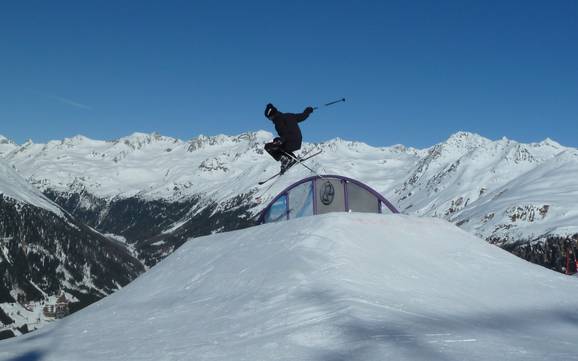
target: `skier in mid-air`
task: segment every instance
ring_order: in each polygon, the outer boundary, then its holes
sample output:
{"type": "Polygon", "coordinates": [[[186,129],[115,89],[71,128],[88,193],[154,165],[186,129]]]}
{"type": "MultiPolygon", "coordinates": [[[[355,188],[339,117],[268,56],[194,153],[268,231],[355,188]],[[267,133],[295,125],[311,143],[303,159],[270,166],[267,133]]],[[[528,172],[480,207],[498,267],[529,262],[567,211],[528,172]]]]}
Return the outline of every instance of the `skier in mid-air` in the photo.
{"type": "Polygon", "coordinates": [[[274,123],[278,136],[271,142],[265,144],[265,150],[277,161],[281,161],[281,167],[280,174],[284,174],[286,170],[290,168],[296,161],[297,157],[293,152],[301,149],[302,139],[302,135],[298,123],[304,121],[313,111],[313,107],[307,107],[302,113],[296,114],[279,112],[270,102],[265,109],[265,116],[274,123]]]}

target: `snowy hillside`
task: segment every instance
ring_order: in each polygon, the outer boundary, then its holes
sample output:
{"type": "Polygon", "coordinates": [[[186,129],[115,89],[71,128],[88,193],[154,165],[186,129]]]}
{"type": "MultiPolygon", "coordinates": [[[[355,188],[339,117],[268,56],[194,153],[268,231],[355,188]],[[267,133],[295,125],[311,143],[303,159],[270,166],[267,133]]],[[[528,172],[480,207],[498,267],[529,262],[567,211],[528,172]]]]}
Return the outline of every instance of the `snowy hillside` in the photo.
{"type": "Polygon", "coordinates": [[[534,236],[537,227],[543,233],[546,228],[551,228],[568,222],[557,222],[563,219],[556,216],[568,213],[573,214],[578,196],[576,183],[570,181],[578,171],[578,150],[564,147],[551,140],[532,144],[523,144],[506,139],[493,142],[487,139],[474,134],[461,132],[454,135],[444,143],[434,146],[426,157],[422,158],[402,186],[396,188],[400,209],[409,213],[441,217],[463,223],[469,222],[468,229],[475,230],[477,235],[487,238],[497,235],[514,240],[534,236]],[[518,207],[534,206],[541,208],[545,205],[556,213],[550,213],[545,221],[536,227],[529,221],[526,225],[515,224],[509,220],[512,210],[518,207]],[[527,184],[531,177],[532,187],[523,188],[516,186],[517,182],[527,184]],[[482,213],[478,219],[467,218],[466,214],[482,213]],[[488,222],[488,217],[492,217],[493,222],[488,222]],[[483,203],[487,207],[479,208],[483,203]]]}
{"type": "Polygon", "coordinates": [[[530,239],[535,239],[545,235],[557,235],[578,234],[578,209],[577,205],[578,197],[578,150],[566,150],[559,153],[537,166],[532,168],[522,176],[516,178],[496,189],[482,198],[472,203],[462,211],[453,219],[465,229],[480,234],[489,239],[511,240],[530,239]]]}
{"type": "Polygon", "coordinates": [[[7,197],[17,201],[33,205],[39,208],[45,209],[58,215],[63,215],[61,209],[55,204],[44,196],[39,190],[34,187],[20,175],[12,167],[8,166],[4,160],[0,159],[0,197],[7,197]]]}
{"type": "Polygon", "coordinates": [[[47,316],[43,309],[54,305],[58,297],[63,295],[70,305],[69,309],[78,309],[107,295],[131,281],[144,271],[144,267],[131,253],[124,244],[108,238],[73,218],[26,181],[0,158],[0,339],[17,335],[42,327],[45,323],[53,320],[55,316],[47,316]]]}
{"type": "Polygon", "coordinates": [[[155,360],[385,360],[578,360],[575,344],[578,336],[578,283],[572,279],[522,260],[465,232],[443,220],[400,215],[389,216],[351,213],[310,217],[190,240],[176,252],[127,287],[82,311],[33,334],[0,342],[0,360],[155,360]]]}

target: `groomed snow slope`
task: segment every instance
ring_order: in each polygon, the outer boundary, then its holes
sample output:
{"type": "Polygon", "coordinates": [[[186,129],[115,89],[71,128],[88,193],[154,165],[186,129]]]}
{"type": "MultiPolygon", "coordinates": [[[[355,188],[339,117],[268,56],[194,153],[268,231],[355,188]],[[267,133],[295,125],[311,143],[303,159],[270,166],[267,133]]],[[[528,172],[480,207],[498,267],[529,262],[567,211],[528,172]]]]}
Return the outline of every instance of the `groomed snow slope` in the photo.
{"type": "Polygon", "coordinates": [[[461,230],[444,220],[398,215],[344,214],[311,217],[194,239],[127,287],[82,311],[35,333],[0,343],[0,360],[164,360],[332,360],[578,360],[578,284],[576,280],[526,262],[461,230]]]}

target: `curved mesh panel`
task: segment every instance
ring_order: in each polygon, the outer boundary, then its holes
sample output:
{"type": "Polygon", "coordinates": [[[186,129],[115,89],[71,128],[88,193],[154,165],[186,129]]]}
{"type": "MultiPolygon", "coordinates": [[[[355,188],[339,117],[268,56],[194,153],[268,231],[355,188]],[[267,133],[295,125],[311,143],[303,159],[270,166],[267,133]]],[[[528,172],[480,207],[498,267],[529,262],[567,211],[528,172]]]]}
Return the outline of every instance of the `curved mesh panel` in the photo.
{"type": "Polygon", "coordinates": [[[355,212],[364,212],[379,213],[379,204],[380,200],[373,194],[366,189],[359,186],[348,181],[347,186],[347,190],[349,210],[355,212]]]}
{"type": "Polygon", "coordinates": [[[293,219],[294,218],[309,216],[313,215],[313,182],[306,182],[295,187],[288,192],[289,210],[289,218],[293,219]]]}
{"type": "Polygon", "coordinates": [[[267,223],[272,222],[276,222],[287,219],[287,195],[282,195],[271,205],[267,212],[265,216],[265,222],[267,223]]]}

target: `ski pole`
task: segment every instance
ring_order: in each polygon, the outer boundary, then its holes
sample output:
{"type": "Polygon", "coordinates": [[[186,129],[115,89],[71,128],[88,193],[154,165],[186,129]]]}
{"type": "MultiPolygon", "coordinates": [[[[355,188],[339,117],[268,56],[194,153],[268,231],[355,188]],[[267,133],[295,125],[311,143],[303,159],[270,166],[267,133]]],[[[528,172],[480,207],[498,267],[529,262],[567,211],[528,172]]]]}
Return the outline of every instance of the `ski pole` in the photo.
{"type": "MultiPolygon", "coordinates": [[[[324,104],[324,106],[328,106],[341,102],[345,102],[345,98],[343,98],[324,104]]],[[[314,110],[319,109],[320,106],[317,106],[313,108],[314,110]]]]}

